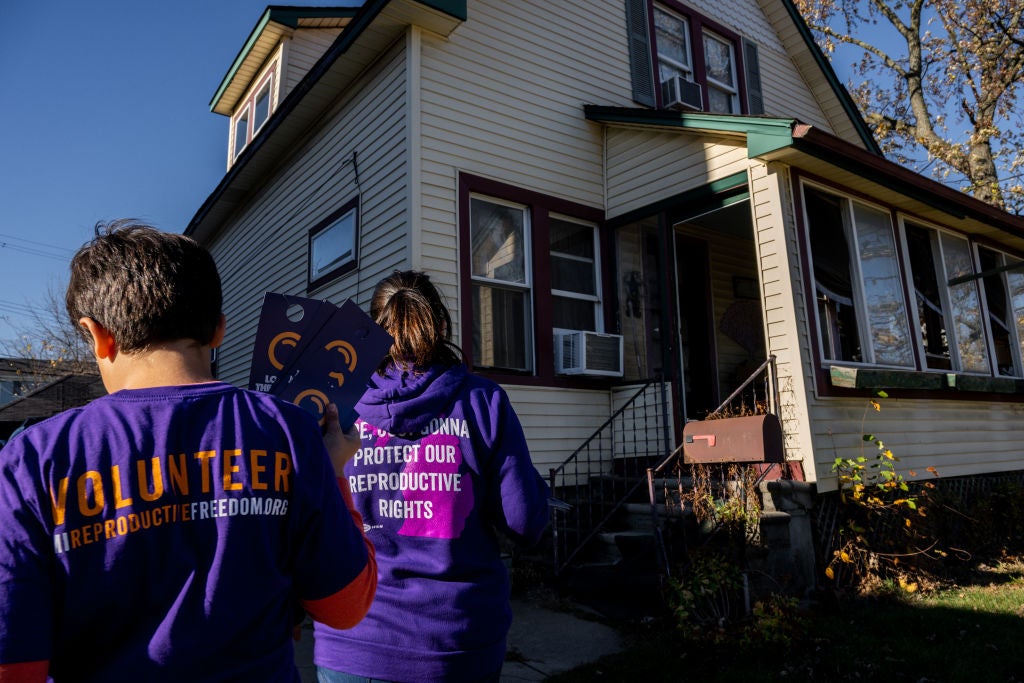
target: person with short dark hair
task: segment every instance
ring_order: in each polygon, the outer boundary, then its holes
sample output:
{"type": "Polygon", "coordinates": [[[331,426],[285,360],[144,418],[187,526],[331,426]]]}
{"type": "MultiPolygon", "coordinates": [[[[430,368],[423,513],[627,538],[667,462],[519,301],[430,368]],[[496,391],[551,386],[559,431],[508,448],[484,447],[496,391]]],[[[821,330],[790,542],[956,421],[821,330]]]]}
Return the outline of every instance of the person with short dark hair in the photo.
{"type": "Polygon", "coordinates": [[[548,522],[548,488],[531,461],[523,429],[506,393],[497,384],[468,372],[459,348],[451,342],[452,320],[440,294],[426,274],[407,270],[379,281],[371,300],[371,316],[394,337],[394,343],[356,408],[362,447],[345,467],[354,498],[378,553],[378,594],[365,620],[345,631],[316,623],[314,658],[321,683],[364,681],[498,681],[502,669],[511,617],[509,576],[500,553],[499,535],[525,546],[537,543],[548,522]]]}
{"type": "Polygon", "coordinates": [[[95,237],[74,255],[66,297],[68,315],[90,344],[108,395],[28,427],[0,451],[0,681],[203,681],[300,681],[291,638],[298,606],[335,628],[351,628],[366,614],[376,589],[376,563],[344,479],[336,477],[359,446],[355,431],[341,432],[336,407],[330,407],[323,434],[315,418],[301,407],[217,381],[211,374],[210,354],[224,336],[220,280],[212,256],[191,238],[126,220],[97,225],[95,237]]]}

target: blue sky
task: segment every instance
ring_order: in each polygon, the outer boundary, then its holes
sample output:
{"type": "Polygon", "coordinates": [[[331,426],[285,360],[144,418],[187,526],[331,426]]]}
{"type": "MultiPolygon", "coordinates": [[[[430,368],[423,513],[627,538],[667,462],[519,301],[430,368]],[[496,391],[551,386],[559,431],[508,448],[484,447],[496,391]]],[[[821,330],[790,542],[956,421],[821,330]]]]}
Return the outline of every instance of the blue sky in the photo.
{"type": "MultiPolygon", "coordinates": [[[[133,0],[35,0],[5,3],[3,11],[4,37],[0,44],[5,96],[0,111],[0,300],[0,344],[33,322],[25,312],[43,302],[48,286],[62,296],[71,254],[91,236],[95,222],[122,217],[138,217],[164,230],[180,232],[225,173],[228,119],[209,111],[209,101],[268,3],[262,0],[174,0],[168,3],[133,0]]],[[[301,2],[305,5],[331,5],[327,2],[301,2]]]]}
{"type": "MultiPolygon", "coordinates": [[[[19,332],[33,327],[30,313],[45,301],[48,288],[62,298],[70,255],[90,237],[96,221],[127,217],[139,218],[167,231],[182,231],[225,173],[229,120],[208,110],[212,96],[268,3],[263,0],[175,0],[168,2],[129,0],[35,0],[6,3],[2,14],[6,30],[0,48],[6,96],[0,108],[0,261],[0,355],[5,355],[19,332]]],[[[292,4],[329,6],[333,3],[313,1],[292,4]]]]}

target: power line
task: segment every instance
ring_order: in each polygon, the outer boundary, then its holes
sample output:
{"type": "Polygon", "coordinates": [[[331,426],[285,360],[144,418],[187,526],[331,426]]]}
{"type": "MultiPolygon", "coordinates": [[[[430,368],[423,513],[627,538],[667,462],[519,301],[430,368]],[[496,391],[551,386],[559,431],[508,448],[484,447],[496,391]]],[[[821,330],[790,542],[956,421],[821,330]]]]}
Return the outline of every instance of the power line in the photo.
{"type": "Polygon", "coordinates": [[[75,251],[65,247],[31,240],[6,234],[0,233],[0,249],[7,249],[24,254],[68,262],[75,251]]]}

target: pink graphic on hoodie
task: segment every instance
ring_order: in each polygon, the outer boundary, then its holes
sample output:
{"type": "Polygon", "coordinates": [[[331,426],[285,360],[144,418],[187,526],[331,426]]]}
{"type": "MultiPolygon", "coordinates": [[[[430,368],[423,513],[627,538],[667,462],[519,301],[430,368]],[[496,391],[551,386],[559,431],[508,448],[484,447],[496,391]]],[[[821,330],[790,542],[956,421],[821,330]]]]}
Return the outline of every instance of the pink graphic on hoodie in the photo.
{"type": "Polygon", "coordinates": [[[407,463],[403,471],[409,475],[409,487],[401,492],[406,501],[424,501],[424,507],[430,507],[430,515],[417,518],[407,518],[398,532],[399,535],[450,539],[461,536],[467,518],[474,506],[474,497],[471,478],[460,476],[460,469],[463,459],[458,436],[436,434],[425,436],[420,442],[419,456],[416,462],[407,463]],[[418,476],[422,473],[429,476],[418,476]]]}

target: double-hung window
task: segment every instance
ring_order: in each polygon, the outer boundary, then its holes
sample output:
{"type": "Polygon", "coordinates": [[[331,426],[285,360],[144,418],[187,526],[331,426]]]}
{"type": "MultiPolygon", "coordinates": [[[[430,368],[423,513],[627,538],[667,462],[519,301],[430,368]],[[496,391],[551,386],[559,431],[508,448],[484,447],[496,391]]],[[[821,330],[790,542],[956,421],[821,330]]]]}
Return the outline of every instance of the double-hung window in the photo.
{"type": "Polygon", "coordinates": [[[704,19],[695,14],[687,15],[663,5],[655,5],[653,11],[657,72],[661,85],[676,76],[701,86],[701,109],[715,113],[740,113],[740,90],[737,69],[737,37],[727,37],[726,29],[713,30],[704,19]]]}
{"type": "Polygon", "coordinates": [[[473,359],[478,366],[530,372],[533,368],[532,339],[532,272],[529,241],[530,233],[529,214],[525,206],[501,202],[492,198],[473,196],[470,201],[470,222],[473,329],[473,359]]]}
{"type": "Polygon", "coordinates": [[[240,102],[232,119],[231,150],[231,159],[234,160],[248,144],[252,141],[269,119],[274,107],[275,81],[279,62],[275,60],[262,75],[260,79],[245,97],[240,102]]]}
{"type": "Polygon", "coordinates": [[[467,298],[464,302],[464,327],[472,346],[465,345],[475,367],[501,373],[550,378],[554,376],[553,337],[554,330],[604,331],[603,289],[600,233],[596,219],[599,211],[490,181],[464,175],[463,257],[467,298]]]}

